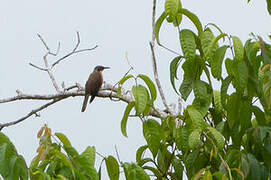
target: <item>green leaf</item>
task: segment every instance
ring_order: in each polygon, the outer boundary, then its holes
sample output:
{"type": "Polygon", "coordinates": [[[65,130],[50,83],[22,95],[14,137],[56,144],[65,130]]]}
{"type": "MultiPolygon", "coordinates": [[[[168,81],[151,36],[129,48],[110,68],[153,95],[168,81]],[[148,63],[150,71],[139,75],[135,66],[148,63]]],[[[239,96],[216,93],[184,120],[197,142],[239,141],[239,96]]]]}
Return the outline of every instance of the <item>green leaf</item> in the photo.
{"type": "Polygon", "coordinates": [[[223,33],[221,34],[212,40],[209,46],[206,56],[208,57],[212,57],[214,53],[217,49],[218,45],[218,41],[222,38],[224,38],[224,37],[228,35],[224,33],[223,33]]]}
{"type": "Polygon", "coordinates": [[[180,11],[182,8],[182,6],[180,0],[166,0],[165,3],[165,11],[168,16],[167,20],[170,24],[172,22],[174,26],[178,26],[180,23],[182,19],[182,13],[181,15],[180,11]]]}
{"type": "Polygon", "coordinates": [[[244,53],[244,49],[243,45],[241,41],[238,37],[234,36],[232,37],[234,50],[235,58],[234,58],[235,60],[241,62],[239,61],[243,61],[244,53]]]}
{"type": "Polygon", "coordinates": [[[261,180],[268,179],[268,177],[269,177],[267,168],[258,161],[255,157],[255,156],[249,153],[247,156],[248,156],[249,163],[250,169],[250,171],[246,179],[251,180],[261,180]]]}
{"type": "Polygon", "coordinates": [[[200,37],[201,46],[204,54],[204,56],[209,63],[211,62],[211,57],[212,59],[211,52],[210,54],[209,49],[214,49],[215,51],[218,46],[216,42],[215,44],[215,38],[213,34],[210,29],[206,29],[205,31],[201,33],[199,37],[200,37]]]}
{"type": "Polygon", "coordinates": [[[136,153],[136,162],[139,164],[141,162],[142,156],[145,151],[148,147],[147,145],[143,145],[145,146],[141,146],[140,149],[139,147],[136,153]]]}
{"type": "Polygon", "coordinates": [[[175,84],[175,78],[178,79],[177,76],[177,71],[178,65],[181,59],[181,56],[178,56],[172,60],[170,64],[170,78],[171,84],[177,94],[179,94],[176,89],[175,84]]]}
{"type": "Polygon", "coordinates": [[[177,130],[175,140],[177,147],[177,148],[183,152],[187,152],[189,150],[188,141],[189,143],[188,138],[189,134],[188,130],[184,127],[179,127],[177,130]]]}
{"type": "Polygon", "coordinates": [[[236,73],[235,78],[237,81],[237,90],[242,91],[247,87],[248,79],[249,75],[248,68],[245,62],[243,61],[242,61],[237,64],[237,74],[236,71],[235,70],[234,74],[236,73]]]}
{"type": "Polygon", "coordinates": [[[149,94],[148,96],[148,91],[144,86],[140,85],[136,86],[133,86],[132,88],[132,92],[135,99],[135,105],[136,111],[136,115],[139,115],[144,112],[145,109],[147,105],[149,94]]]}
{"type": "Polygon", "coordinates": [[[257,121],[258,125],[266,125],[266,121],[265,116],[263,111],[262,113],[262,111],[259,107],[255,106],[253,106],[252,105],[251,110],[255,116],[257,121]]]}
{"type": "Polygon", "coordinates": [[[231,82],[231,77],[229,76],[227,77],[223,80],[222,79],[221,92],[220,90],[221,94],[220,96],[221,98],[221,103],[224,108],[226,104],[226,100],[228,96],[227,93],[227,91],[231,82]]]}
{"type": "Polygon", "coordinates": [[[157,43],[157,44],[161,46],[160,40],[159,39],[159,35],[160,29],[162,25],[163,22],[167,16],[166,12],[164,11],[161,15],[157,20],[155,24],[155,27],[154,32],[157,43]]]}
{"type": "Polygon", "coordinates": [[[129,75],[125,76],[120,80],[118,84],[117,95],[120,96],[121,96],[121,88],[124,83],[129,79],[135,77],[132,75],[129,75]]]}
{"type": "Polygon", "coordinates": [[[192,90],[192,87],[193,79],[189,77],[186,76],[185,75],[181,85],[179,89],[179,91],[181,94],[182,98],[186,101],[192,90]]]}
{"type": "Polygon", "coordinates": [[[211,87],[207,83],[200,80],[196,80],[195,82],[194,80],[192,86],[195,98],[193,102],[193,106],[198,110],[204,115],[206,114],[212,101],[212,92],[211,87]]]}
{"type": "Polygon", "coordinates": [[[210,136],[219,150],[222,150],[224,147],[225,143],[223,135],[217,130],[215,128],[211,127],[207,127],[206,129],[206,133],[210,136]]]}
{"type": "Polygon", "coordinates": [[[195,35],[192,31],[187,29],[184,29],[180,31],[179,36],[181,47],[184,54],[185,59],[188,60],[193,60],[195,58],[196,54],[196,44],[195,35]]]}
{"type": "Polygon", "coordinates": [[[146,84],[148,86],[151,96],[152,101],[155,101],[157,96],[156,88],[154,84],[151,79],[147,76],[142,74],[139,74],[137,77],[141,78],[146,84]]]}
{"type": "Polygon", "coordinates": [[[206,171],[205,172],[203,178],[203,180],[213,180],[212,175],[212,173],[208,170],[206,171]]]}
{"type": "Polygon", "coordinates": [[[24,180],[28,180],[28,170],[25,162],[22,156],[12,156],[8,165],[8,166],[10,170],[10,174],[6,177],[5,176],[5,180],[13,180],[17,179],[24,180]]]}
{"type": "Polygon", "coordinates": [[[240,95],[236,94],[238,93],[235,93],[231,94],[227,100],[226,108],[227,110],[227,121],[229,125],[230,128],[232,129],[234,125],[238,124],[238,122],[240,119],[238,118],[239,114],[239,110],[241,102],[240,95]]]}
{"type": "Polygon", "coordinates": [[[55,134],[62,143],[63,144],[67,146],[71,146],[71,144],[67,137],[62,133],[55,133],[55,134]]]}
{"type": "Polygon", "coordinates": [[[123,165],[125,176],[127,180],[147,180],[151,179],[149,177],[144,170],[144,169],[133,163],[124,163],[123,165]]]}
{"type": "Polygon", "coordinates": [[[213,61],[212,60],[210,64],[211,66],[211,72],[214,78],[218,79],[219,80],[221,79],[222,65],[223,60],[227,49],[229,47],[227,46],[224,46],[220,47],[216,50],[214,54],[213,61]]]}
{"type": "Polygon", "coordinates": [[[74,171],[73,166],[69,158],[64,154],[57,150],[54,150],[53,152],[54,156],[56,156],[61,162],[62,163],[69,168],[70,172],[72,172],[73,175],[74,173],[74,171]]]}
{"type": "Polygon", "coordinates": [[[200,146],[201,142],[200,138],[201,136],[201,130],[197,129],[196,129],[190,133],[189,138],[188,144],[189,144],[190,149],[193,149],[200,146]]]}
{"type": "Polygon", "coordinates": [[[197,16],[188,10],[183,8],[181,9],[181,13],[190,19],[193,24],[194,24],[198,31],[198,34],[201,34],[203,30],[202,25],[200,21],[197,16]]]}
{"type": "Polygon", "coordinates": [[[156,178],[161,179],[162,177],[162,176],[159,170],[153,167],[147,166],[143,166],[143,169],[146,169],[152,172],[155,177],[156,175],[156,178]]]}
{"type": "Polygon", "coordinates": [[[106,166],[107,170],[110,180],[118,180],[119,178],[119,166],[117,160],[112,156],[107,156],[109,157],[105,158],[106,166]]]}
{"type": "Polygon", "coordinates": [[[172,155],[167,149],[167,147],[162,145],[160,149],[158,150],[157,159],[157,163],[158,167],[162,173],[163,174],[167,172],[172,162],[171,163],[172,155]]]}
{"type": "Polygon", "coordinates": [[[183,174],[184,168],[180,159],[174,158],[172,162],[173,167],[176,175],[176,179],[180,180],[183,179],[183,174]]]}
{"type": "Polygon", "coordinates": [[[17,151],[15,147],[6,135],[1,132],[0,133],[0,175],[5,179],[10,180],[17,179],[21,178],[23,180],[27,180],[28,178],[28,170],[24,159],[22,156],[18,155],[17,151]]]}
{"type": "Polygon", "coordinates": [[[130,102],[127,106],[124,113],[123,117],[121,121],[121,130],[122,134],[126,137],[128,137],[127,134],[127,130],[126,132],[127,127],[127,123],[128,117],[132,108],[134,107],[135,103],[136,102],[130,102]]]}
{"type": "Polygon", "coordinates": [[[271,14],[271,0],[266,0],[267,4],[267,9],[270,16],[271,14]]]}
{"type": "Polygon", "coordinates": [[[160,142],[162,138],[161,136],[162,132],[160,124],[156,121],[152,119],[149,119],[143,123],[143,133],[144,137],[147,142],[149,148],[152,153],[153,157],[156,157],[160,144],[160,142]]]}
{"type": "Polygon", "coordinates": [[[204,116],[193,106],[191,105],[186,108],[186,109],[188,113],[190,118],[191,118],[193,127],[195,128],[193,129],[203,129],[205,127],[205,123],[203,119],[204,116]]]}
{"type": "Polygon", "coordinates": [[[85,167],[94,167],[95,163],[95,155],[96,151],[94,146],[90,147],[91,146],[88,146],[83,153],[79,155],[80,161],[85,167]]]}
{"type": "Polygon", "coordinates": [[[221,113],[223,108],[221,102],[221,95],[219,91],[213,91],[214,102],[214,106],[216,109],[216,111],[221,113]]]}

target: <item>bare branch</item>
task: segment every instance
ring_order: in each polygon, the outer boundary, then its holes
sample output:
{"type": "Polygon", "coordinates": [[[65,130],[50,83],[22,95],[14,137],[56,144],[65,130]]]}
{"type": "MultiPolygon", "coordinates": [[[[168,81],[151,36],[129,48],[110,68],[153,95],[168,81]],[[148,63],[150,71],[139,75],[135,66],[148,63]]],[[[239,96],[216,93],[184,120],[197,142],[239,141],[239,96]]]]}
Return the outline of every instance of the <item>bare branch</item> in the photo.
{"type": "Polygon", "coordinates": [[[45,41],[40,34],[37,34],[39,38],[42,42],[46,49],[48,53],[49,54],[54,56],[58,56],[57,55],[60,49],[60,41],[58,44],[58,48],[56,52],[56,53],[51,52],[50,48],[49,47],[46,43],[45,41]]]}
{"type": "Polygon", "coordinates": [[[73,50],[71,51],[74,52],[75,52],[79,46],[80,42],[80,36],[78,31],[76,32],[77,36],[77,43],[73,50]]]}
{"type": "Polygon", "coordinates": [[[47,69],[47,72],[53,84],[53,85],[58,93],[62,92],[61,91],[56,81],[52,72],[52,69],[50,69],[48,63],[47,58],[48,52],[46,55],[45,54],[43,59],[44,59],[45,68],[47,69]]]}
{"type": "MultiPolygon", "coordinates": [[[[0,130],[5,127],[11,126],[21,122],[27,119],[33,115],[37,115],[37,113],[55,103],[61,100],[63,100],[70,97],[82,96],[86,95],[84,91],[76,91],[56,93],[58,94],[35,95],[25,94],[20,92],[17,96],[12,97],[4,99],[0,99],[0,103],[6,103],[19,100],[52,100],[51,102],[47,103],[42,106],[38,108],[33,110],[29,113],[23,117],[15,121],[0,124],[0,130]]],[[[117,88],[112,85],[105,82],[102,88],[98,93],[97,97],[106,98],[117,98],[124,102],[128,103],[135,100],[134,99],[132,95],[133,94],[127,93],[123,93],[128,91],[123,91],[120,97],[117,94],[117,88]]],[[[161,117],[165,118],[167,115],[166,111],[165,111],[158,109],[153,109],[150,111],[150,115],[154,117],[161,117]]],[[[80,85],[76,85],[76,88],[77,87],[81,87],[80,85]]],[[[75,86],[71,86],[70,89],[71,89],[75,86]]]]}
{"type": "Polygon", "coordinates": [[[11,126],[21,122],[25,120],[31,116],[33,115],[40,116],[37,113],[42,110],[55,103],[65,98],[57,98],[59,99],[55,99],[50,102],[45,104],[42,106],[40,106],[40,107],[33,110],[29,113],[23,117],[15,121],[10,122],[6,123],[4,123],[0,124],[0,131],[5,127],[11,126]]]}
{"type": "Polygon", "coordinates": [[[153,0],[153,4],[152,19],[152,41],[149,43],[150,45],[152,57],[152,63],[154,75],[155,81],[158,88],[159,93],[161,97],[163,103],[165,107],[168,112],[171,112],[169,107],[166,101],[160,81],[158,77],[158,73],[156,61],[154,49],[155,41],[155,22],[156,6],[156,0],[153,0]]]}
{"type": "Polygon", "coordinates": [[[38,69],[43,71],[47,71],[47,69],[39,67],[31,63],[28,64],[38,69]]]}
{"type": "Polygon", "coordinates": [[[94,50],[95,49],[99,46],[97,45],[92,48],[87,49],[83,49],[75,51],[73,51],[64,56],[59,59],[54,63],[52,64],[52,68],[63,60],[70,56],[81,52],[94,50]]]}
{"type": "Polygon", "coordinates": [[[79,46],[81,41],[80,38],[79,32],[78,31],[76,32],[77,36],[77,42],[74,48],[71,52],[57,60],[56,62],[52,64],[51,68],[52,68],[63,60],[70,56],[81,52],[94,50],[95,49],[99,46],[97,45],[92,48],[77,50],[79,46]]]}
{"type": "Polygon", "coordinates": [[[168,112],[172,112],[171,111],[167,103],[164,95],[163,90],[161,86],[160,79],[159,81],[157,67],[154,51],[154,48],[151,42],[150,44],[152,55],[152,59],[153,69],[155,81],[158,88],[159,93],[161,97],[163,103],[165,107],[168,112]]]}

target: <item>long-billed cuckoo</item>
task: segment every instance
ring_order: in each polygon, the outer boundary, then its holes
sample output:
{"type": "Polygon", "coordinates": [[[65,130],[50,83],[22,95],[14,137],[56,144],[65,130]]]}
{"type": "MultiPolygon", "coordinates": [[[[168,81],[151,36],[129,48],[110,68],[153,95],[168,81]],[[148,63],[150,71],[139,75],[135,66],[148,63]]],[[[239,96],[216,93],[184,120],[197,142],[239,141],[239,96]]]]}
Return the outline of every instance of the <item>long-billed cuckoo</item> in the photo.
{"type": "Polygon", "coordinates": [[[96,95],[97,97],[98,92],[102,85],[103,81],[102,71],[105,69],[109,69],[109,67],[106,67],[98,65],[99,66],[96,66],[91,74],[90,74],[88,79],[85,85],[85,95],[83,103],[82,110],[80,111],[84,112],[87,106],[87,101],[88,103],[89,96],[91,96],[91,98],[89,102],[90,104],[94,99],[96,95]]]}

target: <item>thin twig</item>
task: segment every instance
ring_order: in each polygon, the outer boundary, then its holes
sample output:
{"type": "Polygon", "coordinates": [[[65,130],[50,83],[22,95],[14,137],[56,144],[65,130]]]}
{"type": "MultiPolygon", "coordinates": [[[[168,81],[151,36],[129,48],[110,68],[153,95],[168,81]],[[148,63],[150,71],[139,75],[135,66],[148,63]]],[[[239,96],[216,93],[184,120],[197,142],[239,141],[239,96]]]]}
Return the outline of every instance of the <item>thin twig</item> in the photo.
{"type": "Polygon", "coordinates": [[[57,102],[65,98],[57,98],[59,99],[55,99],[50,102],[45,104],[42,106],[40,106],[40,107],[33,110],[29,113],[23,117],[15,121],[10,122],[6,123],[4,123],[0,124],[0,131],[5,127],[11,126],[21,122],[33,115],[36,115],[37,113],[38,112],[57,102]]]}
{"type": "Polygon", "coordinates": [[[63,60],[72,55],[75,54],[86,51],[90,51],[95,49],[99,46],[97,45],[92,48],[77,50],[79,46],[81,41],[80,38],[79,32],[76,32],[77,38],[77,42],[75,46],[71,52],[57,60],[56,62],[52,64],[51,68],[52,68],[63,60]]]}
{"type": "Polygon", "coordinates": [[[165,107],[168,112],[171,112],[169,107],[166,101],[160,81],[158,77],[157,66],[154,52],[154,48],[151,42],[150,43],[150,44],[152,55],[153,70],[154,74],[155,81],[158,88],[159,93],[161,97],[163,103],[165,107]]]}
{"type": "Polygon", "coordinates": [[[43,71],[47,71],[47,69],[43,68],[37,66],[32,63],[29,63],[29,65],[34,67],[38,69],[43,71]]]}
{"type": "Polygon", "coordinates": [[[47,60],[48,52],[45,56],[44,54],[43,60],[44,59],[45,68],[47,69],[47,72],[51,80],[53,85],[58,93],[62,92],[61,91],[55,79],[53,74],[52,69],[49,68],[49,65],[47,60]]]}
{"type": "Polygon", "coordinates": [[[153,0],[152,21],[152,41],[149,43],[150,45],[152,57],[152,63],[154,75],[155,81],[158,88],[159,92],[160,95],[163,103],[165,107],[168,112],[171,112],[169,107],[166,101],[160,81],[158,77],[158,74],[156,61],[154,49],[155,41],[155,22],[156,6],[156,0],[153,0]]]}
{"type": "Polygon", "coordinates": [[[121,164],[121,162],[120,157],[116,146],[115,144],[115,149],[117,157],[119,163],[121,164]]]}

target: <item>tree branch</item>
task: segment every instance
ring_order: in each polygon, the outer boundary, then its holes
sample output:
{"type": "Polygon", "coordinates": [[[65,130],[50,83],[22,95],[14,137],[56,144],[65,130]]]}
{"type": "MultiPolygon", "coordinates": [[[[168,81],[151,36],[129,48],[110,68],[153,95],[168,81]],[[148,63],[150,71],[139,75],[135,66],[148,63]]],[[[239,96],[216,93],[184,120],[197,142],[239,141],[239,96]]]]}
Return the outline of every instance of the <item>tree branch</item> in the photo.
{"type": "Polygon", "coordinates": [[[60,98],[52,100],[51,102],[47,103],[42,106],[40,106],[40,107],[33,110],[29,113],[23,117],[11,122],[5,123],[1,123],[0,126],[0,131],[5,127],[11,126],[21,122],[25,120],[33,115],[37,115],[38,112],[57,102],[65,98],[64,96],[64,98],[60,98]]]}
{"type": "MultiPolygon", "coordinates": [[[[52,100],[51,102],[47,103],[40,107],[33,110],[29,113],[23,117],[17,120],[6,123],[0,123],[0,131],[5,127],[11,126],[21,122],[36,114],[46,108],[54,104],[59,101],[63,100],[70,97],[83,96],[85,95],[84,89],[80,89],[78,88],[78,90],[74,90],[69,92],[62,92],[54,94],[39,95],[35,95],[25,94],[21,92],[16,96],[4,99],[0,99],[0,104],[2,103],[6,103],[19,100],[52,100]]],[[[99,92],[98,93],[97,97],[106,98],[117,98],[124,102],[128,103],[134,100],[133,96],[129,93],[124,93],[128,91],[123,90],[120,98],[117,94],[117,87],[111,84],[104,82],[103,86],[99,92]]],[[[150,111],[150,115],[154,117],[163,117],[163,118],[167,117],[167,113],[165,111],[158,109],[153,109],[150,111]]],[[[81,86],[77,84],[68,88],[66,89],[73,89],[74,87],[81,87],[81,86]]]]}
{"type": "Polygon", "coordinates": [[[150,44],[152,59],[152,63],[154,75],[155,81],[158,88],[159,93],[161,97],[163,103],[165,107],[168,112],[172,112],[171,111],[166,101],[166,99],[162,89],[160,81],[158,77],[158,72],[157,67],[155,54],[154,50],[155,40],[155,22],[156,6],[156,0],[153,0],[153,4],[152,19],[152,41],[148,44],[150,44]]]}

